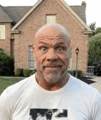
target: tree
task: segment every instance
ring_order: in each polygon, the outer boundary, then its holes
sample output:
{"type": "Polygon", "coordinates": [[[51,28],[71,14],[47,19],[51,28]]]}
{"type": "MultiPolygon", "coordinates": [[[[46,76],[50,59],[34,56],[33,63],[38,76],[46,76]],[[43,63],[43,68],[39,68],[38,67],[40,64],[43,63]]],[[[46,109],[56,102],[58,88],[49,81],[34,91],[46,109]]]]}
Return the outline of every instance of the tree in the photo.
{"type": "Polygon", "coordinates": [[[101,33],[101,27],[100,27],[96,29],[95,34],[101,33]]]}
{"type": "Polygon", "coordinates": [[[92,35],[93,37],[95,34],[96,26],[96,22],[92,23],[89,25],[89,27],[92,31],[93,32],[92,35]]]}
{"type": "Polygon", "coordinates": [[[88,55],[88,65],[92,65],[92,61],[95,60],[101,60],[101,33],[100,33],[96,34],[96,35],[89,38],[88,41],[89,45],[88,43],[89,48],[88,55]]]}

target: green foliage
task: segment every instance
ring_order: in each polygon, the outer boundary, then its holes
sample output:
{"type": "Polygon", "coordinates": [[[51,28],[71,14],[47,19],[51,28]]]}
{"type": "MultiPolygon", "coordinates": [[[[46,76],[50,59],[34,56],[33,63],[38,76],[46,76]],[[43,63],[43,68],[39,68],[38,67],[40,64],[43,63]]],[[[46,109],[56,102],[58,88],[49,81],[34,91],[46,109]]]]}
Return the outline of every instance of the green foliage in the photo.
{"type": "Polygon", "coordinates": [[[89,26],[89,27],[92,31],[93,32],[92,35],[95,35],[96,23],[95,21],[93,24],[92,22],[89,26]]]}
{"type": "MultiPolygon", "coordinates": [[[[69,73],[74,76],[76,75],[76,70],[68,70],[68,74],[69,73]]],[[[77,73],[79,79],[82,75],[83,75],[81,70],[77,70],[77,73]]]]}
{"type": "Polygon", "coordinates": [[[30,76],[31,75],[35,74],[37,70],[35,69],[31,72],[30,76]]]}
{"type": "Polygon", "coordinates": [[[14,58],[11,56],[6,55],[3,49],[0,48],[0,75],[14,75],[14,58]]]}
{"type": "Polygon", "coordinates": [[[16,75],[19,76],[24,76],[23,73],[23,69],[18,68],[16,71],[16,75]]]}
{"type": "Polygon", "coordinates": [[[16,76],[21,76],[28,77],[36,73],[37,70],[36,69],[32,70],[19,68],[16,70],[16,76]]]}
{"type": "Polygon", "coordinates": [[[95,34],[101,33],[101,28],[100,27],[96,29],[95,34]]]}
{"type": "Polygon", "coordinates": [[[92,36],[97,35],[95,34],[101,33],[101,27],[97,28],[96,27],[96,22],[92,23],[89,25],[89,27],[92,31],[92,36]]]}
{"type": "Polygon", "coordinates": [[[91,37],[90,39],[89,37],[89,42],[88,47],[89,45],[88,58],[88,64],[89,66],[92,65],[92,61],[95,60],[101,60],[101,33],[97,34],[96,35],[91,37]]]}
{"type": "Polygon", "coordinates": [[[24,77],[29,77],[33,70],[24,69],[23,72],[24,77]]]}

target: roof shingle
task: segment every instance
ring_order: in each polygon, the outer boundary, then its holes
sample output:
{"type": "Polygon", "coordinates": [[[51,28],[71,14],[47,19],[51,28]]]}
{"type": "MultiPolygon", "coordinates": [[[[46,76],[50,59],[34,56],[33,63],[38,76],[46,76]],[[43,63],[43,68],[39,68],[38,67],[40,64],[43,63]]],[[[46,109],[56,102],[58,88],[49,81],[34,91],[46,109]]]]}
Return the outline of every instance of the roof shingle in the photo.
{"type": "Polygon", "coordinates": [[[10,7],[4,7],[5,10],[8,14],[13,20],[13,21],[17,23],[31,8],[33,6],[10,6],[12,7],[8,6],[10,7]]]}
{"type": "Polygon", "coordinates": [[[0,4],[0,22],[12,22],[12,20],[8,14],[7,12],[6,14],[6,12],[2,6],[0,4]]]}
{"type": "MultiPolygon", "coordinates": [[[[0,21],[10,21],[13,20],[16,24],[30,9],[34,6],[10,6],[4,7],[0,6],[0,21]]],[[[85,7],[85,6],[86,5],[83,5],[79,6],[69,6],[82,20],[86,23],[85,7]]]]}

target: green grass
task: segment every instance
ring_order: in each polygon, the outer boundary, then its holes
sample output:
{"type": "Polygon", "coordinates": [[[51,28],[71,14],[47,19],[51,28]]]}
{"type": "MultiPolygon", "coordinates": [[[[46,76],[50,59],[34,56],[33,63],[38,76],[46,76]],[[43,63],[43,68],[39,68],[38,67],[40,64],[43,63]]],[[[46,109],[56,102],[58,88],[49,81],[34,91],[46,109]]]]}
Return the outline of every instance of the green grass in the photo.
{"type": "Polygon", "coordinates": [[[9,86],[20,81],[21,80],[25,78],[19,78],[17,77],[13,78],[15,77],[10,77],[0,76],[0,94],[9,86]]]}

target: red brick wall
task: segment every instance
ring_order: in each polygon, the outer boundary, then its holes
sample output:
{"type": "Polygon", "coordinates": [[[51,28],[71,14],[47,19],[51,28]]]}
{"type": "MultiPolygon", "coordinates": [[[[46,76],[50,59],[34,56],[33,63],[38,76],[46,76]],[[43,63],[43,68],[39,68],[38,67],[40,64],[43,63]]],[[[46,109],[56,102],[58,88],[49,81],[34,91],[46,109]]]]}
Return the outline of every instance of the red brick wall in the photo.
{"type": "Polygon", "coordinates": [[[5,52],[6,54],[10,55],[10,36],[11,24],[9,23],[0,23],[0,25],[5,25],[5,39],[0,39],[0,48],[2,48],[5,52]]]}
{"type": "Polygon", "coordinates": [[[14,36],[15,38],[15,49],[14,53],[15,59],[15,71],[18,68],[23,68],[28,69],[28,46],[33,44],[35,34],[39,28],[45,25],[46,19],[46,14],[56,14],[56,21],[59,25],[60,24],[65,27],[68,31],[71,37],[72,56],[72,68],[75,69],[76,63],[76,56],[75,49],[78,47],[80,51],[79,52],[78,69],[82,70],[84,73],[85,74],[86,74],[87,66],[87,61],[88,53],[87,55],[88,47],[88,42],[87,37],[82,34],[82,32],[84,29],[74,18],[67,9],[67,11],[65,11],[59,4],[59,3],[54,0],[49,0],[45,1],[37,8],[36,9],[21,25],[18,29],[22,32],[21,33],[14,36]]]}

